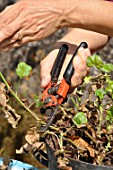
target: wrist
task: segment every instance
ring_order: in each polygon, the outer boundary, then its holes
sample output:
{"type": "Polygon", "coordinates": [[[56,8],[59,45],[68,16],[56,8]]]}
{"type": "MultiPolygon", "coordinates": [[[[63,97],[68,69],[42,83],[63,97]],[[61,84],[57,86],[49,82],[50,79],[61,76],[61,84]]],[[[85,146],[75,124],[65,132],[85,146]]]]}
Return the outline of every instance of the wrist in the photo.
{"type": "Polygon", "coordinates": [[[61,4],[62,12],[62,16],[61,27],[79,27],[80,29],[82,15],[80,14],[84,11],[81,10],[83,10],[81,6],[81,4],[82,4],[80,0],[62,0],[62,6],[61,4]]]}

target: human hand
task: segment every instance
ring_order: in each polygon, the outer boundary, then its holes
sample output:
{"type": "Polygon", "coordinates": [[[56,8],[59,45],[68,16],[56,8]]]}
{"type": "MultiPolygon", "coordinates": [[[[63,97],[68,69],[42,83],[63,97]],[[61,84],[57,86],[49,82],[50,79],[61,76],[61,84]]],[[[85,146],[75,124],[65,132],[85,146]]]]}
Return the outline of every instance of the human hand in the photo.
{"type": "Polygon", "coordinates": [[[62,11],[59,4],[55,2],[57,1],[55,0],[21,0],[16,3],[12,5],[7,7],[4,11],[0,13],[0,51],[5,51],[15,47],[17,47],[27,43],[30,42],[42,39],[50,35],[59,29],[62,16],[62,11]]]}
{"type": "MultiPolygon", "coordinates": [[[[78,50],[78,52],[73,61],[73,64],[75,71],[71,79],[71,85],[73,88],[82,83],[82,79],[87,75],[87,69],[88,71],[86,63],[87,57],[91,55],[90,51],[87,47],[87,49],[81,48],[78,50]]],[[[52,67],[54,63],[59,50],[57,49],[59,48],[55,49],[47,55],[47,57],[42,60],[40,64],[40,73],[41,81],[41,85],[44,89],[47,86],[51,79],[51,75],[50,74],[52,67]]],[[[59,81],[61,81],[63,77],[63,74],[71,58],[77,47],[77,46],[69,44],[68,43],[69,48],[68,53],[66,57],[66,61],[65,59],[64,64],[59,77],[59,81]]]]}

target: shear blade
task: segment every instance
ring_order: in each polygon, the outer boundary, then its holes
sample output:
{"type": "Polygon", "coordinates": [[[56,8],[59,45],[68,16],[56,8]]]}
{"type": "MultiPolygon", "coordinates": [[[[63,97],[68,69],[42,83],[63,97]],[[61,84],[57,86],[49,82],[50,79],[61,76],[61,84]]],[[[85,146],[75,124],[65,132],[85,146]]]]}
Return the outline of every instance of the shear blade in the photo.
{"type": "Polygon", "coordinates": [[[46,112],[47,116],[49,115],[48,121],[46,125],[45,126],[44,128],[43,126],[43,131],[49,130],[47,129],[51,126],[52,122],[53,122],[58,110],[58,106],[53,107],[55,108],[50,108],[53,110],[49,111],[51,110],[47,110],[47,114],[46,112]]]}

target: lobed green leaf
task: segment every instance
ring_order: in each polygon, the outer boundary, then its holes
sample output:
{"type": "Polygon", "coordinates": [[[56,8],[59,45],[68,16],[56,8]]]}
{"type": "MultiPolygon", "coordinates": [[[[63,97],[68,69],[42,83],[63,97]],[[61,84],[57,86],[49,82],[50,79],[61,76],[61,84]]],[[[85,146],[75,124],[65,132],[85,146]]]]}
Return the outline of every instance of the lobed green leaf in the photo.
{"type": "Polygon", "coordinates": [[[103,64],[103,62],[100,56],[96,54],[93,55],[88,57],[87,60],[87,66],[90,67],[94,66],[98,69],[102,68],[103,64]]]}
{"type": "Polygon", "coordinates": [[[86,124],[87,122],[88,121],[86,116],[84,112],[79,112],[73,117],[73,121],[76,126],[79,126],[83,124],[86,124]]]}
{"type": "Polygon", "coordinates": [[[101,101],[103,98],[106,93],[107,92],[103,89],[99,89],[95,91],[96,97],[97,95],[100,99],[101,101]]]}
{"type": "Polygon", "coordinates": [[[42,106],[42,102],[41,102],[36,94],[35,93],[34,98],[36,104],[36,108],[38,108],[42,106]]]}
{"type": "Polygon", "coordinates": [[[20,62],[17,66],[16,70],[16,74],[21,78],[22,78],[29,75],[32,69],[32,67],[24,62],[20,62]]]}

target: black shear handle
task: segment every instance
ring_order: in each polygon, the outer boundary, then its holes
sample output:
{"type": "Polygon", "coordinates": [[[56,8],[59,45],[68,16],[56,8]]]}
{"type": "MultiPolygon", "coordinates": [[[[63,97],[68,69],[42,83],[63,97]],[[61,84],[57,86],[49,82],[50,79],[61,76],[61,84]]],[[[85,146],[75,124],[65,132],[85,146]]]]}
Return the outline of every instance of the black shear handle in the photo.
{"type": "Polygon", "coordinates": [[[68,50],[68,46],[65,44],[63,44],[60,48],[60,49],[56,58],[55,62],[51,71],[51,81],[55,83],[57,82],[61,69],[65,58],[68,50]]]}
{"type": "Polygon", "coordinates": [[[73,59],[76,55],[80,47],[87,48],[88,46],[86,42],[81,42],[81,43],[76,50],[73,55],[65,71],[63,76],[66,82],[70,85],[71,85],[71,78],[74,73],[73,60],[73,59]]]}

